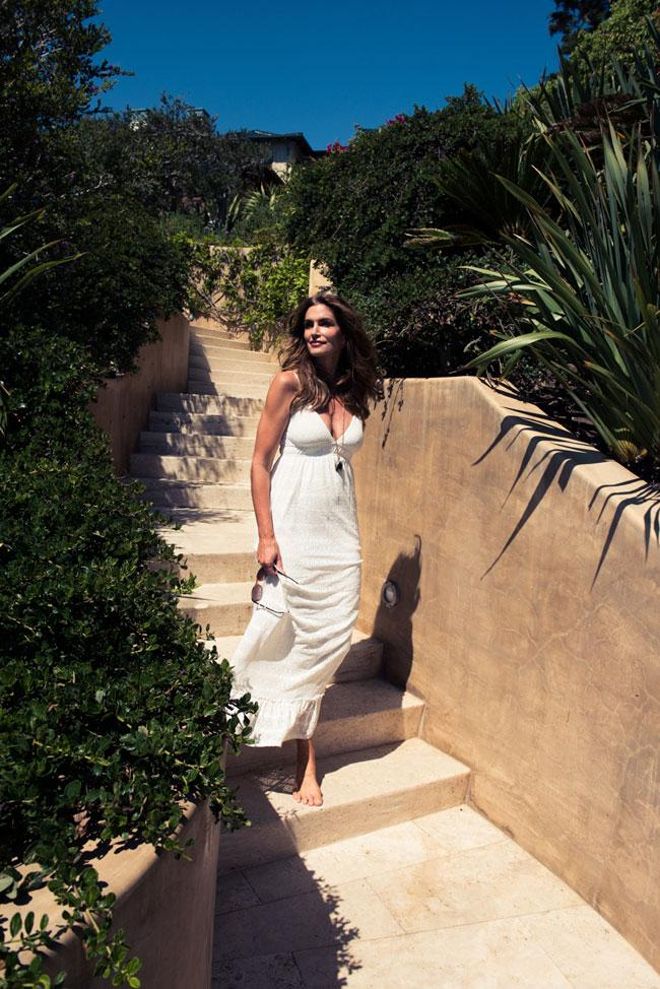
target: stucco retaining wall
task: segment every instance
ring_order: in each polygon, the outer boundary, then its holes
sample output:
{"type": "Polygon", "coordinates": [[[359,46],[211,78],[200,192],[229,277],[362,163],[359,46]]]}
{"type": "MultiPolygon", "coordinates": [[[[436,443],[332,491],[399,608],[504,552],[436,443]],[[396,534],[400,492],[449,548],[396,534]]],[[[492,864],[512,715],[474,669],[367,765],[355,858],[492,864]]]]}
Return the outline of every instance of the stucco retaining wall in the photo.
{"type": "Polygon", "coordinates": [[[629,472],[573,438],[534,407],[467,377],[386,382],[388,396],[368,420],[364,445],[354,461],[363,552],[363,596],[358,626],[384,639],[387,675],[427,699],[423,736],[474,768],[471,802],[566,881],[609,920],[656,966],[660,965],[660,787],[658,775],[660,732],[660,554],[656,542],[660,497],[629,472]],[[387,577],[400,583],[402,602],[390,611],[379,602],[380,588],[387,577]]]}
{"type": "Polygon", "coordinates": [[[182,315],[176,315],[167,320],[159,320],[158,325],[160,339],[142,347],[137,358],[138,371],[134,374],[127,374],[105,381],[90,409],[97,423],[109,435],[113,462],[118,473],[127,473],[130,456],[135,450],[140,432],[146,428],[155,395],[159,392],[183,392],[187,390],[189,350],[189,321],[182,315]]]}
{"type": "MultiPolygon", "coordinates": [[[[157,854],[151,845],[122,849],[118,840],[104,856],[92,856],[89,862],[97,871],[107,891],[115,892],[117,900],[113,909],[114,929],[124,929],[131,956],[139,956],[143,962],[140,973],[143,989],[209,989],[211,977],[217,863],[220,828],[205,803],[186,806],[187,819],[180,835],[183,844],[192,837],[194,844],[185,851],[188,858],[177,859],[172,853],[157,854]]],[[[93,976],[94,965],[85,959],[81,940],[68,930],[59,940],[56,950],[47,957],[46,970],[52,976],[63,969],[67,971],[66,989],[108,989],[110,982],[93,976]]],[[[34,892],[28,902],[6,909],[6,914],[35,912],[38,919],[44,912],[49,916],[51,931],[61,920],[61,910],[46,887],[34,892]]]]}

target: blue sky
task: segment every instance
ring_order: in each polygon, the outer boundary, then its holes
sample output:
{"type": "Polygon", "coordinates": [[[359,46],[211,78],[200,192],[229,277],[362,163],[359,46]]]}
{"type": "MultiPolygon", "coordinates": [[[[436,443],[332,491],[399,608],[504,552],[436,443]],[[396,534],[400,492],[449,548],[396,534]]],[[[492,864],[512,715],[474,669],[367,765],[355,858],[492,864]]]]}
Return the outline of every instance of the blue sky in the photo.
{"type": "Polygon", "coordinates": [[[105,101],[114,108],[155,106],[164,91],[217,115],[217,130],[250,129],[303,132],[312,146],[321,149],[334,140],[348,141],[356,124],[371,128],[417,104],[433,109],[443,106],[444,98],[462,92],[464,82],[474,82],[488,98],[509,96],[522,81],[533,85],[544,69],[555,70],[557,37],[551,39],[546,28],[553,0],[506,0],[499,4],[477,0],[442,4],[435,0],[411,0],[395,4],[337,0],[322,6],[293,0],[285,4],[255,0],[184,3],[167,0],[101,0],[101,18],[114,38],[105,54],[109,61],[135,73],[134,77],[120,79],[105,101]]]}

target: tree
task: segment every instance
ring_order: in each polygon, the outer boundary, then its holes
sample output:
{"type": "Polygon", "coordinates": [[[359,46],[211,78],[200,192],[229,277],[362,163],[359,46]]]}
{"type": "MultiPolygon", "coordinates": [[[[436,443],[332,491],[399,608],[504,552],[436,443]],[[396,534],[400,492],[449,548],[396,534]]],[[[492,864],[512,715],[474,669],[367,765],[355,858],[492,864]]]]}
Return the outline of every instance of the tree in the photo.
{"type": "Polygon", "coordinates": [[[44,164],[44,145],[51,133],[71,124],[93,108],[99,94],[108,88],[120,70],[97,56],[110,40],[109,31],[101,24],[89,21],[99,12],[97,0],[0,0],[0,132],[3,136],[0,152],[0,176],[4,185],[21,178],[23,190],[27,183],[44,164]]]}
{"type": "Polygon", "coordinates": [[[571,50],[577,39],[578,31],[592,31],[604,20],[610,15],[610,0],[555,0],[555,9],[549,16],[549,30],[551,35],[562,34],[561,48],[566,53],[571,50]]]}
{"type": "Polygon", "coordinates": [[[161,216],[170,213],[195,213],[207,227],[216,229],[225,226],[230,203],[235,196],[258,185],[266,167],[257,146],[241,137],[240,133],[220,135],[216,129],[216,119],[203,109],[196,108],[179,99],[163,95],[158,106],[144,110],[88,117],[69,133],[69,153],[79,169],[88,176],[88,185],[135,197],[150,213],[161,216]]]}

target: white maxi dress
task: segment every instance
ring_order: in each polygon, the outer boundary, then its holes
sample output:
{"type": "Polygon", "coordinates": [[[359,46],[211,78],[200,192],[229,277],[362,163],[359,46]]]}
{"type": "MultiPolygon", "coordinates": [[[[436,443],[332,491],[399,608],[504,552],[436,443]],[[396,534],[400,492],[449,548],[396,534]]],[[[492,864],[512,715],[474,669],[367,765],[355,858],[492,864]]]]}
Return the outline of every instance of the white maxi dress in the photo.
{"type": "Polygon", "coordinates": [[[271,470],[271,513],[285,577],[266,577],[261,604],[254,604],[251,619],[229,662],[234,668],[233,697],[249,692],[259,707],[252,721],[254,743],[259,746],[277,746],[289,739],[311,737],[316,727],[323,693],[348,651],[359,607],[362,559],[351,457],[363,443],[363,422],[354,415],[342,435],[335,440],[322,417],[309,407],[292,412],[280,442],[280,452],[271,470]]]}

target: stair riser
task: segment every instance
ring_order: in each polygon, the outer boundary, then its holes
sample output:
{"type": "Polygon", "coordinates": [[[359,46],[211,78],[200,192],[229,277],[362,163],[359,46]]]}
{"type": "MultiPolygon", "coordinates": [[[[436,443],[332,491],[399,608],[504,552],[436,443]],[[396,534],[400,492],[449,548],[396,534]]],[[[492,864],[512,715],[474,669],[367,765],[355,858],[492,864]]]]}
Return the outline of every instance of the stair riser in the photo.
{"type": "Polygon", "coordinates": [[[260,400],[264,402],[267,392],[267,386],[259,384],[234,383],[225,381],[221,383],[204,382],[196,380],[189,380],[188,385],[190,391],[200,396],[225,397],[260,400]]]}
{"type": "MultiPolygon", "coordinates": [[[[209,415],[185,413],[151,412],[149,422],[150,436],[155,433],[189,435],[194,439],[195,433],[205,437],[214,436],[223,436],[231,439],[238,438],[247,438],[253,445],[259,418],[259,416],[230,417],[218,415],[209,415]]],[[[158,442],[156,436],[153,442],[158,442]]]]}
{"type": "Polygon", "coordinates": [[[241,417],[249,417],[258,416],[263,408],[264,402],[262,398],[252,396],[216,395],[204,395],[197,393],[164,393],[157,396],[157,412],[173,412],[241,417]]]}
{"type": "Polygon", "coordinates": [[[375,639],[369,639],[353,643],[350,649],[333,678],[333,682],[340,683],[359,681],[377,677],[381,674],[383,663],[383,643],[375,639]]]}
{"type": "Polygon", "coordinates": [[[224,339],[246,341],[249,345],[249,334],[247,330],[230,331],[221,324],[214,320],[204,317],[199,317],[191,321],[190,328],[191,332],[200,332],[224,339]]]}
{"type": "Polygon", "coordinates": [[[161,432],[142,432],[140,438],[140,452],[156,454],[163,456],[212,457],[223,459],[234,458],[241,460],[251,460],[254,447],[254,437],[218,437],[201,435],[185,435],[161,432]]]}
{"type": "MultiPolygon", "coordinates": [[[[258,827],[233,833],[230,841],[220,842],[220,873],[265,863],[293,855],[343,839],[367,833],[464,803],[467,795],[468,773],[381,796],[373,796],[366,800],[357,792],[353,803],[334,808],[326,805],[317,813],[290,817],[285,822],[278,818],[258,827]]],[[[240,804],[240,787],[237,798],[240,804]]]]}
{"type": "Polygon", "coordinates": [[[189,385],[204,384],[215,384],[219,389],[230,395],[235,394],[234,387],[244,389],[248,386],[267,389],[272,377],[272,373],[257,373],[238,371],[228,371],[220,370],[210,371],[204,368],[193,367],[189,368],[189,385]]]}
{"type": "Polygon", "coordinates": [[[224,371],[250,372],[264,374],[271,374],[278,370],[279,365],[270,359],[261,357],[257,355],[253,357],[248,356],[236,358],[216,348],[194,350],[191,344],[189,363],[189,369],[198,368],[224,371]]]}
{"type": "Polygon", "coordinates": [[[210,356],[226,357],[233,360],[250,360],[254,358],[264,361],[277,362],[276,352],[247,349],[243,346],[237,348],[233,341],[213,339],[207,336],[203,337],[191,335],[189,347],[189,352],[191,356],[203,355],[210,356]]]}
{"type": "Polygon", "coordinates": [[[186,557],[187,569],[180,572],[182,576],[193,572],[200,583],[232,583],[248,581],[254,579],[257,567],[255,551],[242,553],[204,554],[191,554],[186,557]]]}
{"type": "Polygon", "coordinates": [[[155,484],[149,484],[149,479],[145,479],[147,491],[144,495],[144,499],[152,503],[156,509],[181,508],[248,510],[252,508],[252,502],[250,488],[230,485],[211,485],[187,488],[183,487],[172,488],[160,487],[155,484]]]}
{"type": "Polygon", "coordinates": [[[237,353],[250,353],[254,352],[250,348],[249,341],[219,336],[215,333],[200,330],[198,331],[191,328],[190,339],[192,345],[205,345],[222,347],[237,353]]]}
{"type": "Polygon", "coordinates": [[[215,459],[207,457],[161,456],[149,453],[132,454],[130,461],[131,472],[134,476],[195,481],[207,483],[248,483],[250,479],[250,461],[244,460],[215,459]]]}
{"type": "Polygon", "coordinates": [[[183,598],[179,606],[181,610],[204,628],[208,624],[211,628],[211,634],[218,636],[228,635],[240,635],[245,631],[253,612],[253,606],[249,598],[245,603],[213,604],[207,606],[197,607],[183,598]]]}
{"type": "MultiPolygon", "coordinates": [[[[418,736],[423,706],[414,707],[372,712],[358,716],[328,721],[320,720],[314,735],[314,745],[318,758],[401,741],[418,736]]],[[[244,746],[238,756],[229,753],[227,760],[228,775],[236,777],[248,772],[280,766],[296,765],[296,741],[291,741],[278,748],[244,746]]]]}
{"type": "Polygon", "coordinates": [[[189,368],[189,378],[193,379],[198,378],[212,377],[216,379],[223,377],[233,381],[255,381],[265,383],[274,375],[277,369],[273,364],[267,367],[242,367],[230,370],[225,370],[221,362],[218,362],[218,367],[214,368],[206,364],[190,363],[189,368]]]}

